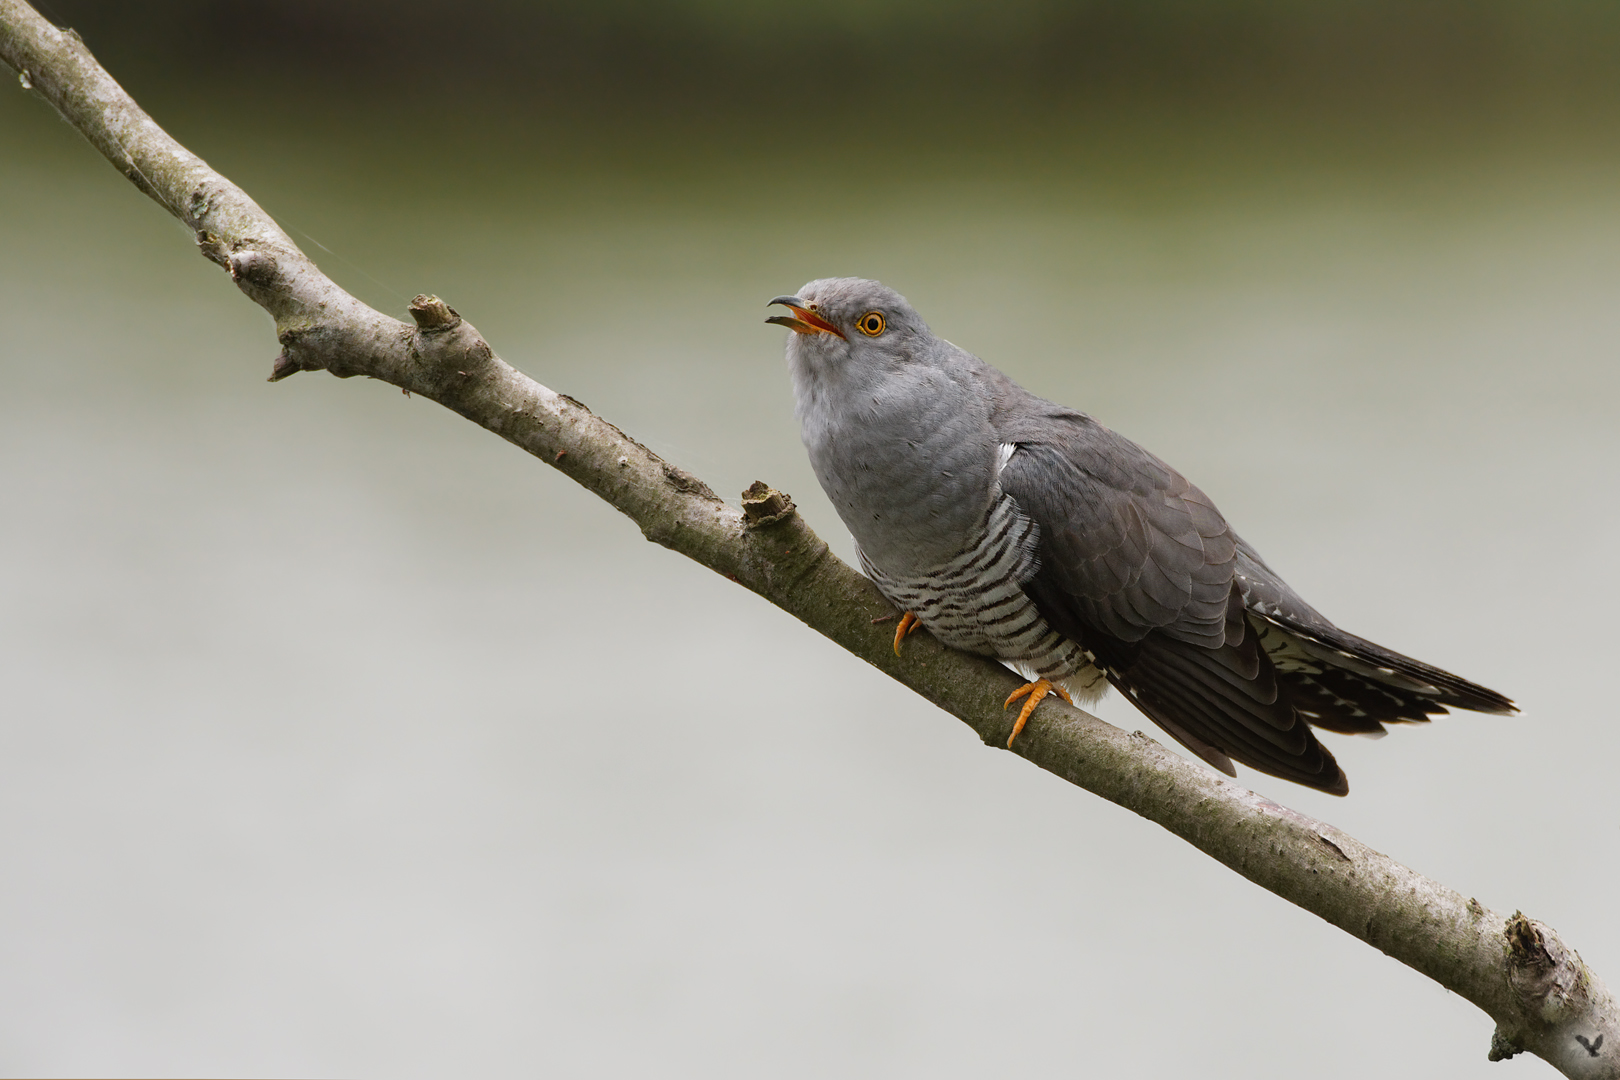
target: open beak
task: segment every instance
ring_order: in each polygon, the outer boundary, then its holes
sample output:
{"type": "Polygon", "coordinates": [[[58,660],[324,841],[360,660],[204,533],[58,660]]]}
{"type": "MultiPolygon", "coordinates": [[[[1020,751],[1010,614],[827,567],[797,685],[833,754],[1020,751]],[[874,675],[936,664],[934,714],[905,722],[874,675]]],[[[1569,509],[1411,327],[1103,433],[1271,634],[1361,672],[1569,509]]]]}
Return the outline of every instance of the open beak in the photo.
{"type": "Polygon", "coordinates": [[[785,326],[800,334],[827,333],[845,340],[845,335],[836,327],[822,318],[812,310],[797,296],[787,295],[774,298],[768,305],[782,305],[788,307],[794,315],[779,315],[768,317],[765,322],[785,326]]]}

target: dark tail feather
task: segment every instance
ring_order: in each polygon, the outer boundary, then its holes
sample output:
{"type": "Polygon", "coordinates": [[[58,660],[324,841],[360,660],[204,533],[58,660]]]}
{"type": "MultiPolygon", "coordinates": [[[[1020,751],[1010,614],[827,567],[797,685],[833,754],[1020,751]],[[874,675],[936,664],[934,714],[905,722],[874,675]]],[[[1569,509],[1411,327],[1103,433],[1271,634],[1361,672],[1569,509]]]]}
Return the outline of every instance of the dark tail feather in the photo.
{"type": "Polygon", "coordinates": [[[1282,619],[1253,615],[1253,623],[1278,673],[1278,678],[1310,724],[1330,730],[1351,733],[1381,734],[1385,722],[1423,722],[1452,708],[1494,714],[1517,713],[1514,703],[1502,694],[1328,625],[1306,628],[1282,619]]]}

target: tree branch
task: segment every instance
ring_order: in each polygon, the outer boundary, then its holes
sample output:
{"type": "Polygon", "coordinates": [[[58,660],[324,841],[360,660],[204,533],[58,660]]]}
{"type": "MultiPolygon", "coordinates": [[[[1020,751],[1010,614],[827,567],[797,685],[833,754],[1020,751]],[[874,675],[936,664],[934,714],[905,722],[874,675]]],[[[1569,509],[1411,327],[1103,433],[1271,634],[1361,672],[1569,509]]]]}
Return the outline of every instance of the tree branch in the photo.
{"type": "MultiPolygon", "coordinates": [[[[892,630],[873,623],[893,610],[872,584],[830,553],[782,494],[755,483],[734,511],[696,477],[665,461],[573,399],[546,388],[503,362],[472,325],[436,297],[419,296],[410,308],[415,326],[387,317],[355,299],[325,276],[250,197],[165,133],[96,62],[75,33],[54,28],[22,0],[0,0],[0,55],[137,187],[193,230],[200,252],[228,272],[239,289],[273,316],[282,350],[272,363],[271,382],[305,370],[374,377],[438,402],[563,472],[631,518],[649,539],[685,555],[752,590],[969,725],[992,748],[1004,745],[1011,726],[1001,702],[1019,680],[991,661],[944,649],[927,636],[913,640],[902,660],[891,650],[892,630]]],[[[1484,1009],[1497,1023],[1490,1051],[1493,1060],[1530,1050],[1570,1077],[1620,1079],[1620,1007],[1601,981],[1551,929],[1518,913],[1508,919],[1390,859],[1334,828],[1278,805],[1153,743],[1049,698],[1013,750],[1038,766],[1161,825],[1240,874],[1417,970],[1484,1009]]]]}

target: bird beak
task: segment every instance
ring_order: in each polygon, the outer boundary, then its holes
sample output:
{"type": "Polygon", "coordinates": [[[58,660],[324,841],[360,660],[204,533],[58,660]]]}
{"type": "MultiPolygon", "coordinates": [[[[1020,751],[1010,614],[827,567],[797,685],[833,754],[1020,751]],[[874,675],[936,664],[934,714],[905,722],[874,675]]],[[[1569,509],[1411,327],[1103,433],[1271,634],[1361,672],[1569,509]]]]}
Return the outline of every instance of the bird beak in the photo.
{"type": "Polygon", "coordinates": [[[805,302],[796,296],[787,295],[774,298],[767,306],[782,305],[787,307],[795,314],[791,316],[783,315],[772,316],[764,320],[768,323],[785,326],[800,334],[827,333],[846,340],[845,335],[836,327],[805,306],[805,302]]]}

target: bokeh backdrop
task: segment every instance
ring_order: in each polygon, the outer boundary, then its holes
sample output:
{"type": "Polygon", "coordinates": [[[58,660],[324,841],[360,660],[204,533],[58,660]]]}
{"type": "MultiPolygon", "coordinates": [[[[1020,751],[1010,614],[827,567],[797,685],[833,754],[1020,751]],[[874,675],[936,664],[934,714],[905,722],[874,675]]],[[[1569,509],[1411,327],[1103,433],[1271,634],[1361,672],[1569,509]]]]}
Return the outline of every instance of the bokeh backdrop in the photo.
{"type": "MultiPolygon", "coordinates": [[[[0,1073],[36,1075],[419,1076],[1548,1076],[1541,1061],[1485,1062],[1491,1023],[1474,1008],[1140,821],[1003,753],[747,593],[663,550],[565,479],[437,407],[375,383],[306,374],[270,387],[270,322],[36,96],[0,86],[0,786],[0,1073]]],[[[442,295],[529,375],[578,399],[728,495],[761,478],[787,491],[846,558],[851,546],[802,459],[769,298],[821,275],[877,276],[905,292],[937,330],[1045,395],[1085,409],[1182,468],[1305,596],[1343,626],[1513,694],[1523,717],[1456,716],[1373,740],[1333,738],[1354,793],[1338,801],[1245,772],[1244,781],[1499,909],[1541,917],[1620,985],[1620,735],[1612,717],[1620,323],[1620,9],[1606,2],[1411,2],[785,3],[625,0],[587,4],[49,0],[161,124],[256,197],[344,287],[396,316],[419,290],[442,295]]],[[[1114,699],[1106,718],[1157,732],[1114,699]]]]}

